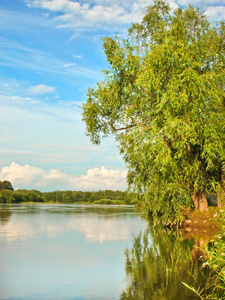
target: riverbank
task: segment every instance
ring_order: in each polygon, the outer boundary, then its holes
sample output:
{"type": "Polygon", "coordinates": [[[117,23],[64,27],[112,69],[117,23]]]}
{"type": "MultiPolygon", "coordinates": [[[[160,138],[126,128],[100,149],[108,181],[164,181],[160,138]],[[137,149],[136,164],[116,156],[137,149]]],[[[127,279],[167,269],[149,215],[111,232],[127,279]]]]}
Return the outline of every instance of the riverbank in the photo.
{"type": "Polygon", "coordinates": [[[206,281],[205,287],[200,292],[186,285],[188,287],[199,296],[201,300],[208,299],[215,299],[220,300],[225,299],[225,212],[223,209],[219,209],[215,207],[210,207],[208,211],[202,213],[189,210],[184,212],[185,221],[183,222],[181,230],[185,239],[192,239],[196,242],[192,254],[193,259],[201,257],[203,263],[201,268],[209,268],[209,275],[206,281]]]}
{"type": "Polygon", "coordinates": [[[221,230],[223,225],[221,221],[224,212],[216,207],[209,207],[208,211],[203,212],[195,211],[192,209],[187,209],[183,211],[184,220],[182,223],[181,228],[183,235],[187,238],[200,238],[207,237],[207,241],[208,240],[212,238],[218,234],[221,230]]]}

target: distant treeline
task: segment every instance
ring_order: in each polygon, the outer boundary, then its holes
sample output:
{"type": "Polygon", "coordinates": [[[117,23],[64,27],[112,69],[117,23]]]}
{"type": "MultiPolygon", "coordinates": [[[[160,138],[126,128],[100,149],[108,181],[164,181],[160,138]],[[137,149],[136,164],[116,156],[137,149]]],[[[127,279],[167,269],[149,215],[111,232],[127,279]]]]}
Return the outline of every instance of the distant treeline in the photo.
{"type": "Polygon", "coordinates": [[[0,180],[0,203],[9,203],[34,202],[51,203],[78,204],[82,203],[87,204],[125,204],[129,205],[132,204],[132,194],[127,192],[107,190],[101,191],[92,192],[72,191],[61,191],[45,192],[41,192],[37,190],[32,190],[20,189],[14,191],[10,182],[4,181],[4,185],[0,180]]]}

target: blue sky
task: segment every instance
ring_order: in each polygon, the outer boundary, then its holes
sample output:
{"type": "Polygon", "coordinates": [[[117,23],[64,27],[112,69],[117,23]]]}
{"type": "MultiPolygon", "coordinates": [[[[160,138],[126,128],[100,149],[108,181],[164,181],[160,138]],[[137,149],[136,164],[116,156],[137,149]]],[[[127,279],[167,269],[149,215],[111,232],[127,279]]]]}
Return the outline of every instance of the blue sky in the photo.
{"type": "MultiPolygon", "coordinates": [[[[10,180],[15,188],[38,189],[42,191],[63,190],[87,190],[91,191],[101,189],[126,190],[126,169],[122,159],[119,155],[114,139],[105,139],[101,146],[93,146],[85,134],[85,124],[82,123],[80,104],[86,100],[87,87],[94,87],[96,83],[104,77],[100,71],[107,68],[102,49],[101,37],[118,35],[122,37],[126,35],[127,30],[131,23],[140,20],[143,8],[153,2],[145,0],[93,0],[0,0],[0,140],[0,180],[10,180]]],[[[169,0],[172,7],[185,6],[190,4],[204,7],[207,15],[213,20],[225,20],[225,0],[203,0],[169,0]]]]}

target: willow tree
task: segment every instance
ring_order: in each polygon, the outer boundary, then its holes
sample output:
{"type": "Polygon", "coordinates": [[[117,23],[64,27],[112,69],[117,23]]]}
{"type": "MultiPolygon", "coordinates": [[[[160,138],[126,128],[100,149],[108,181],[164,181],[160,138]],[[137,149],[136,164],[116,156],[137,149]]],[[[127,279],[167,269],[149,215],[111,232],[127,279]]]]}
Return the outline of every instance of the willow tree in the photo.
{"type": "Polygon", "coordinates": [[[225,186],[222,181],[225,153],[225,127],[224,54],[225,44],[224,23],[214,24],[210,23],[202,11],[191,6],[187,8],[172,10],[169,5],[160,0],[156,0],[153,5],[146,8],[141,22],[132,25],[128,32],[128,37],[124,39],[107,37],[103,39],[103,46],[108,64],[108,69],[103,71],[105,75],[104,81],[98,82],[96,88],[89,88],[86,102],[83,106],[83,120],[86,124],[87,134],[95,144],[100,144],[102,138],[111,135],[115,137],[128,168],[128,182],[130,186],[140,197],[140,201],[145,208],[156,213],[175,213],[191,201],[196,210],[204,211],[208,209],[206,193],[211,192],[217,192],[225,186]]]}

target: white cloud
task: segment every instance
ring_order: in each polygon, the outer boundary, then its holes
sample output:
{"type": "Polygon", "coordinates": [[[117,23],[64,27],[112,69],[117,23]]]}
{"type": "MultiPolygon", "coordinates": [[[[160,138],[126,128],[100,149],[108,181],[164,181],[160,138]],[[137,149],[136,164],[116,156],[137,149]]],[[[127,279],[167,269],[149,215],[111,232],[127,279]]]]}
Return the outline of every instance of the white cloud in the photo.
{"type": "Polygon", "coordinates": [[[205,14],[214,20],[222,20],[220,19],[224,20],[225,18],[225,6],[208,6],[206,9],[205,14]]]}
{"type": "Polygon", "coordinates": [[[76,65],[75,63],[68,63],[64,64],[64,67],[66,68],[76,65]]]}
{"type": "Polygon", "coordinates": [[[29,91],[30,93],[39,94],[51,93],[55,91],[55,87],[51,87],[44,84],[38,84],[40,85],[31,86],[29,89],[29,91]]]}
{"type": "Polygon", "coordinates": [[[80,65],[72,66],[69,68],[65,68],[64,66],[71,63],[60,59],[56,57],[51,53],[40,50],[34,48],[30,48],[9,39],[0,37],[0,43],[2,47],[0,47],[0,63],[4,66],[22,69],[26,69],[31,70],[37,72],[45,72],[50,73],[55,75],[68,76],[83,78],[100,79],[100,71],[84,67],[80,65]]]}
{"type": "Polygon", "coordinates": [[[224,20],[225,16],[225,4],[224,0],[216,0],[218,1],[212,0],[178,0],[177,3],[182,6],[183,5],[185,6],[192,5],[192,6],[201,8],[210,19],[218,21],[223,20],[224,20]]]}
{"type": "MultiPolygon", "coordinates": [[[[43,147],[42,149],[40,146],[40,151],[36,152],[28,150],[21,150],[15,149],[17,150],[4,149],[0,149],[0,154],[2,158],[11,157],[24,158],[25,161],[29,160],[33,160],[32,159],[41,163],[54,163],[54,164],[58,163],[62,164],[63,163],[68,163],[68,156],[64,153],[49,153],[41,152],[41,150],[47,151],[47,149],[43,147]]],[[[60,148],[55,145],[54,146],[54,150],[58,148],[58,149],[60,148]]],[[[31,144],[30,148],[33,148],[31,144]]],[[[13,142],[13,140],[10,141],[13,142]]]]}
{"type": "Polygon", "coordinates": [[[16,136],[6,135],[2,135],[4,136],[0,136],[0,142],[13,142],[17,140],[17,137],[16,136]]]}
{"type": "Polygon", "coordinates": [[[179,5],[184,5],[186,6],[191,5],[200,7],[204,8],[210,5],[220,5],[224,4],[224,0],[216,0],[218,1],[212,0],[179,0],[177,1],[179,5]]]}
{"type": "Polygon", "coordinates": [[[5,79],[0,78],[0,85],[1,91],[4,90],[8,92],[11,92],[15,90],[16,89],[18,89],[22,86],[20,85],[25,83],[22,82],[22,83],[14,79],[7,80],[5,79]]]}
{"type": "Polygon", "coordinates": [[[26,165],[22,166],[14,162],[9,166],[3,167],[0,173],[0,180],[7,180],[11,182],[14,187],[30,189],[51,190],[69,190],[67,189],[76,190],[84,190],[88,191],[109,189],[116,190],[124,190],[127,188],[126,179],[127,172],[119,170],[110,170],[105,168],[105,167],[89,169],[85,175],[76,176],[74,175],[69,175],[60,171],[56,169],[52,169],[48,171],[42,169],[34,166],[26,165]]]}
{"type": "Polygon", "coordinates": [[[88,170],[86,175],[82,175],[79,180],[81,179],[82,185],[84,189],[90,189],[90,185],[95,190],[97,186],[98,188],[96,189],[110,189],[117,190],[124,189],[126,185],[126,178],[127,172],[125,171],[115,170],[111,170],[104,168],[106,167],[102,167],[100,168],[96,168],[90,169],[88,170]]]}
{"type": "Polygon", "coordinates": [[[73,107],[71,106],[76,107],[77,107],[81,106],[82,102],[78,101],[71,100],[67,101],[59,101],[58,103],[63,106],[68,107],[73,107]]]}
{"type": "Polygon", "coordinates": [[[76,59],[82,59],[84,57],[81,55],[73,55],[73,58],[76,59]]]}
{"type": "Polygon", "coordinates": [[[12,96],[0,95],[0,103],[5,103],[14,104],[12,103],[21,104],[36,104],[40,102],[38,101],[28,97],[12,96]]]}
{"type": "Polygon", "coordinates": [[[60,14],[53,19],[59,23],[59,27],[68,27],[72,28],[83,27],[102,26],[103,24],[106,26],[115,26],[127,24],[137,21],[143,9],[149,1],[144,0],[132,1],[98,1],[92,2],[87,0],[86,3],[81,4],[81,3],[77,1],[65,0],[51,0],[53,1],[45,0],[33,0],[27,1],[28,6],[33,7],[37,7],[60,14]]]}
{"type": "MultiPolygon", "coordinates": [[[[91,216],[88,218],[85,216],[79,214],[79,218],[76,218],[77,208],[73,210],[73,206],[69,206],[70,214],[74,213],[74,217],[68,218],[62,223],[53,222],[47,217],[42,219],[42,222],[34,223],[30,223],[26,220],[18,223],[14,219],[10,219],[10,221],[4,225],[4,230],[0,231],[1,237],[4,237],[8,242],[12,242],[17,240],[21,240],[23,241],[31,239],[35,237],[40,236],[46,235],[50,238],[56,238],[62,234],[66,232],[79,232],[84,235],[86,241],[91,242],[105,243],[106,242],[127,240],[131,235],[131,224],[128,222],[124,222],[124,218],[118,218],[118,215],[114,215],[109,218],[104,218],[95,211],[95,216],[91,216]]],[[[136,227],[137,233],[140,228],[136,227]]],[[[142,226],[138,221],[137,225],[142,226]]],[[[52,212],[50,210],[49,214],[52,212]]]]}
{"type": "MultiPolygon", "coordinates": [[[[53,19],[58,23],[58,27],[82,28],[93,27],[93,28],[105,26],[105,28],[116,27],[125,25],[126,26],[132,22],[137,22],[140,20],[143,10],[146,5],[151,5],[153,1],[141,0],[129,0],[122,1],[117,0],[113,1],[107,0],[97,0],[93,1],[87,0],[82,4],[78,1],[66,0],[27,0],[28,6],[33,7],[38,7],[54,13],[54,17],[57,13],[57,16],[53,19]]],[[[183,5],[187,6],[190,4],[204,8],[210,5],[215,5],[224,7],[224,1],[206,0],[177,0],[179,1],[169,0],[168,3],[174,8],[178,7],[178,5],[183,5]]],[[[219,17],[224,18],[223,12],[219,13],[219,8],[215,8],[219,17]]],[[[211,13],[208,15],[214,17],[215,12],[210,8],[209,12],[211,13]]]]}

